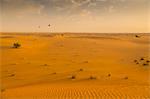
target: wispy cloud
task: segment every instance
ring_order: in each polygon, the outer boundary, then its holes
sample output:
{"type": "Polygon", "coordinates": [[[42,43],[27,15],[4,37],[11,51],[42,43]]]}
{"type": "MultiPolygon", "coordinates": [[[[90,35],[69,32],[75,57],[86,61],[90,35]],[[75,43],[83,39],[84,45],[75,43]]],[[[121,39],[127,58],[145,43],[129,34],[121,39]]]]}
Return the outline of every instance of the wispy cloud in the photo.
{"type": "Polygon", "coordinates": [[[140,9],[141,4],[143,4],[147,2],[149,0],[1,0],[3,11],[3,13],[18,12],[25,11],[26,12],[30,12],[32,11],[39,14],[41,13],[45,13],[50,15],[61,14],[68,14],[66,13],[74,14],[78,14],[86,10],[90,11],[91,13],[95,13],[100,14],[96,12],[104,13],[103,12],[107,13],[116,11],[120,12],[126,10],[126,8],[130,8],[135,9],[139,8],[140,9]],[[26,11],[24,10],[28,10],[29,11],[26,11]],[[32,10],[29,10],[30,8],[32,10]],[[37,11],[34,10],[37,9],[37,11]]]}
{"type": "MultiPolygon", "coordinates": [[[[142,21],[136,21],[140,24],[142,23],[144,27],[146,23],[146,17],[148,12],[146,12],[148,9],[148,5],[150,2],[150,0],[0,0],[1,5],[2,9],[2,15],[4,22],[6,26],[12,22],[11,24],[16,24],[17,26],[17,22],[23,22],[27,24],[26,20],[30,20],[33,21],[32,24],[40,22],[46,22],[50,20],[62,29],[63,25],[61,25],[61,23],[66,24],[72,23],[74,26],[74,23],[91,24],[92,22],[93,26],[97,23],[97,27],[105,25],[110,25],[110,23],[113,20],[120,22],[122,22],[121,20],[117,20],[118,17],[123,20],[126,20],[126,22],[130,22],[133,17],[132,14],[133,15],[139,15],[137,16],[133,16],[137,18],[132,19],[134,20],[137,19],[142,21]],[[102,20],[106,20],[106,22],[101,23],[102,20]],[[110,20],[112,20],[111,21],[107,21],[110,20]],[[124,18],[127,17],[126,19],[124,18]]],[[[133,26],[137,24],[131,23],[133,24],[133,26]]]]}

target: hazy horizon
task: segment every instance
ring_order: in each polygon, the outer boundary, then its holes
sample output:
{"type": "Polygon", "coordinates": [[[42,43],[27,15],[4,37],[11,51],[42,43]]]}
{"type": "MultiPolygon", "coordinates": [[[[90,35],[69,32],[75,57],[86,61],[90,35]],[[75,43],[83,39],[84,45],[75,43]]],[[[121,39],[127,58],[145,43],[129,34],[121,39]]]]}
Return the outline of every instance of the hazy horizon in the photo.
{"type": "Polygon", "coordinates": [[[149,17],[150,13],[149,6],[150,1],[148,0],[0,0],[1,8],[1,14],[0,18],[1,24],[0,32],[70,32],[77,33],[81,32],[88,33],[144,33],[149,33],[150,31],[150,22],[149,17]],[[51,25],[50,27],[47,25],[51,25]]]}

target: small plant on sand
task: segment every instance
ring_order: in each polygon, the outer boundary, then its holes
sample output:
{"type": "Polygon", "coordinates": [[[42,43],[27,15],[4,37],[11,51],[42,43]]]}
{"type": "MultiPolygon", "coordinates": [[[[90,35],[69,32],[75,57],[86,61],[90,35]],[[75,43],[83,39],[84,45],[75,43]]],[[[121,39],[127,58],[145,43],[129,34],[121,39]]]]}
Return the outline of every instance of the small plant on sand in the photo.
{"type": "Polygon", "coordinates": [[[79,68],[79,71],[83,71],[82,67],[80,70],[79,68]]]}
{"type": "Polygon", "coordinates": [[[110,75],[112,74],[108,74],[108,77],[112,76],[110,75]]]}
{"type": "Polygon", "coordinates": [[[20,45],[18,42],[13,44],[13,48],[17,48],[21,47],[21,43],[20,45]]]}
{"type": "Polygon", "coordinates": [[[139,64],[138,60],[134,60],[135,63],[138,64],[139,64]]]}
{"type": "Polygon", "coordinates": [[[141,36],[135,35],[136,38],[139,38],[141,36]]]}
{"type": "Polygon", "coordinates": [[[14,77],[16,75],[14,74],[10,74],[9,77],[14,77]]]}
{"type": "Polygon", "coordinates": [[[48,66],[48,64],[44,64],[43,66],[48,66]]]}
{"type": "Polygon", "coordinates": [[[144,60],[143,56],[140,60],[144,60]]]}
{"type": "Polygon", "coordinates": [[[82,63],[89,63],[89,61],[85,61],[82,63]]]}
{"type": "Polygon", "coordinates": [[[134,60],[134,62],[139,62],[136,60],[134,60]]]}
{"type": "Polygon", "coordinates": [[[71,79],[76,79],[76,77],[77,76],[73,75],[72,74],[71,79]]]}
{"type": "Polygon", "coordinates": [[[148,66],[148,63],[143,63],[143,66],[148,66]]]}
{"type": "Polygon", "coordinates": [[[129,78],[127,76],[123,78],[126,80],[129,78]]]}
{"type": "Polygon", "coordinates": [[[94,79],[98,79],[96,77],[92,76],[90,76],[89,79],[93,80],[94,79]]]}
{"type": "Polygon", "coordinates": [[[1,89],[1,92],[4,92],[5,90],[6,89],[1,89]]]}
{"type": "Polygon", "coordinates": [[[61,34],[62,38],[64,35],[65,34],[61,34]]]}
{"type": "Polygon", "coordinates": [[[51,74],[58,74],[55,72],[53,73],[51,74]]]}
{"type": "Polygon", "coordinates": [[[150,61],[148,60],[145,62],[149,63],[150,61]]]}

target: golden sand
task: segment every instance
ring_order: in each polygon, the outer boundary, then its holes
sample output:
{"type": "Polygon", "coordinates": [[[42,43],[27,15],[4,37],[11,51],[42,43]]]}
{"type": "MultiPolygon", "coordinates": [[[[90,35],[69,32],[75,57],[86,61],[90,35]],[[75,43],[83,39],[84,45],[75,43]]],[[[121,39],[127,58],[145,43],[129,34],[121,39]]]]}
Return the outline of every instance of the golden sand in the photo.
{"type": "Polygon", "coordinates": [[[127,99],[125,98],[134,99],[150,99],[150,84],[149,80],[150,62],[149,64],[150,59],[149,55],[150,35],[148,34],[83,34],[44,34],[11,34],[0,34],[0,38],[1,64],[1,95],[2,99],[90,99],[127,99]],[[13,43],[15,43],[18,42],[21,44],[21,48],[13,48],[13,43]]]}

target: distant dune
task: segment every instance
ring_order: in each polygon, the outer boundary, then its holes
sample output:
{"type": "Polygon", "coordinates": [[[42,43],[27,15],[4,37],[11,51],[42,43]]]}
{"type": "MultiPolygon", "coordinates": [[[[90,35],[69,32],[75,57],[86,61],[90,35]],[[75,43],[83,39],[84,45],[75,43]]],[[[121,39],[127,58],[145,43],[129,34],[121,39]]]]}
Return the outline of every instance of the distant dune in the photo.
{"type": "Polygon", "coordinates": [[[0,33],[1,69],[1,80],[0,84],[1,90],[1,95],[2,99],[90,99],[145,99],[150,99],[150,84],[149,80],[150,64],[150,52],[149,48],[150,44],[150,34],[143,34],[145,33],[135,34],[137,33],[131,34],[127,33],[121,34],[103,34],[77,33],[79,34],[71,33],[67,33],[39,34],[34,34],[4,33],[0,33]],[[15,48],[13,43],[21,45],[15,48]]]}

